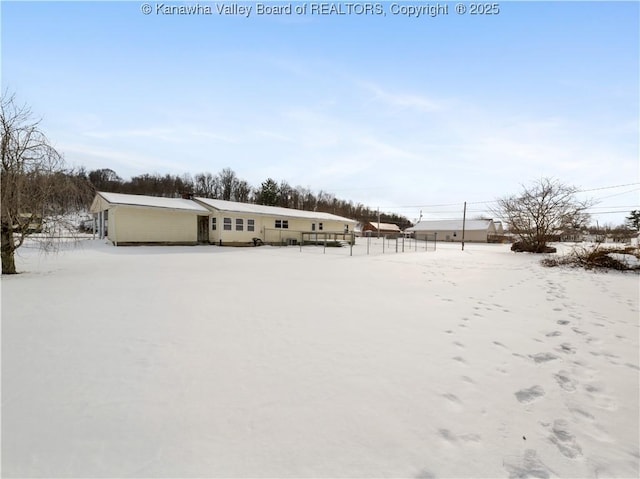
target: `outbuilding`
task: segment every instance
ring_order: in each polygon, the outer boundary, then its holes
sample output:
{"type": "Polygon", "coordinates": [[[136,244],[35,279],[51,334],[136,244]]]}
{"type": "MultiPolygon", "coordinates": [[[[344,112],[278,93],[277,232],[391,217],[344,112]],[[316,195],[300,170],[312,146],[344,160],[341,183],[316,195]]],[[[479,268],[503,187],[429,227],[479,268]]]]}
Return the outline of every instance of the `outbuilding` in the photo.
{"type": "Polygon", "coordinates": [[[401,230],[399,226],[395,224],[372,221],[373,222],[368,222],[363,225],[362,230],[364,236],[370,236],[397,237],[401,235],[401,230]]]}
{"type": "Polygon", "coordinates": [[[438,241],[453,242],[461,242],[463,235],[463,227],[464,225],[464,238],[465,242],[481,242],[485,243],[495,241],[497,237],[495,223],[490,219],[484,219],[480,220],[466,220],[463,225],[463,220],[447,220],[421,221],[412,227],[406,229],[405,231],[413,233],[414,237],[422,240],[427,239],[432,241],[435,237],[438,241]]]}

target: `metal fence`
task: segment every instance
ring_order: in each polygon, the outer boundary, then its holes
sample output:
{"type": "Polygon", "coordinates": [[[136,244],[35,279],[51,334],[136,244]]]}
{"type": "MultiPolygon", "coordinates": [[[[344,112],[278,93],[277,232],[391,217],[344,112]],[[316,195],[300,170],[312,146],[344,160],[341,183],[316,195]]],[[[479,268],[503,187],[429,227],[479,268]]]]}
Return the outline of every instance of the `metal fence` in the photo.
{"type": "Polygon", "coordinates": [[[417,240],[413,238],[399,237],[354,237],[354,244],[347,240],[335,240],[318,236],[317,239],[313,236],[309,238],[304,234],[304,240],[297,245],[300,251],[304,253],[310,253],[329,254],[347,256],[359,256],[424,252],[431,252],[436,251],[437,245],[437,239],[435,235],[422,239],[417,240]]]}

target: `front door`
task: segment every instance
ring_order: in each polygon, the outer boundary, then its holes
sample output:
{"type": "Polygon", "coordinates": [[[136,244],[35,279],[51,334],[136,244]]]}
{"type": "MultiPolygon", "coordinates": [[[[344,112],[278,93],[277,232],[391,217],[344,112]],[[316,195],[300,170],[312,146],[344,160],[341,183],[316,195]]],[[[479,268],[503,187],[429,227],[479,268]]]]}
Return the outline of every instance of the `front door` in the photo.
{"type": "Polygon", "coordinates": [[[198,222],[197,239],[198,243],[209,243],[208,232],[209,216],[198,216],[198,222]]]}

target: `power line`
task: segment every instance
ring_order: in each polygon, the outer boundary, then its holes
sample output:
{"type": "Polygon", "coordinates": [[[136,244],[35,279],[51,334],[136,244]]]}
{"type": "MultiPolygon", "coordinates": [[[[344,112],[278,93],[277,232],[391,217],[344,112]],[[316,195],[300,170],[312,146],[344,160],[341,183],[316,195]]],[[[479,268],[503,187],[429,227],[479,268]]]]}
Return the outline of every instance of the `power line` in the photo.
{"type": "Polygon", "coordinates": [[[640,208],[640,206],[638,205],[611,205],[607,206],[594,206],[588,209],[594,209],[613,208],[636,208],[640,208]]]}
{"type": "MultiPolygon", "coordinates": [[[[422,208],[456,206],[462,208],[464,202],[462,201],[457,203],[435,204],[410,205],[392,206],[380,206],[380,209],[399,209],[422,208]]],[[[621,184],[582,190],[577,190],[576,193],[580,193],[604,190],[632,186],[636,186],[640,185],[640,181],[635,183],[621,184]]],[[[488,201],[467,202],[467,205],[473,205],[497,203],[499,200],[486,200],[488,201]]],[[[635,189],[600,198],[601,199],[605,199],[611,197],[618,196],[640,190],[640,188],[633,188],[635,189]]],[[[434,211],[429,213],[435,213],[434,211]]]]}
{"type": "Polygon", "coordinates": [[[589,213],[592,215],[612,214],[619,213],[629,213],[629,211],[627,210],[620,210],[618,211],[609,211],[599,212],[595,212],[589,213]]]}
{"type": "Polygon", "coordinates": [[[613,197],[620,196],[627,194],[632,193],[636,191],[640,191],[640,188],[634,188],[636,189],[626,191],[624,192],[613,194],[598,198],[601,199],[605,199],[613,197]]]}
{"type": "Polygon", "coordinates": [[[575,191],[580,193],[585,192],[595,191],[609,189],[624,187],[631,186],[635,186],[640,185],[640,183],[634,183],[624,184],[618,185],[608,186],[590,189],[575,191]]]}

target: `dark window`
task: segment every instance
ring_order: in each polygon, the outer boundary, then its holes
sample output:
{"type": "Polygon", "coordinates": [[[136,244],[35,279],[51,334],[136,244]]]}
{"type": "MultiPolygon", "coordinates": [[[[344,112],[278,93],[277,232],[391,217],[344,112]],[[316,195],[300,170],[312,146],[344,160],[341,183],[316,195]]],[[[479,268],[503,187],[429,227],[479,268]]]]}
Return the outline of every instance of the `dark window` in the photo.
{"type": "Polygon", "coordinates": [[[223,229],[229,231],[233,230],[232,229],[232,223],[231,218],[224,218],[223,221],[223,229]]]}
{"type": "Polygon", "coordinates": [[[323,229],[323,223],[319,223],[318,226],[319,230],[322,231],[323,229]]]}
{"type": "Polygon", "coordinates": [[[236,225],[235,227],[236,231],[243,231],[244,229],[244,220],[239,218],[237,218],[236,221],[236,225]]]}
{"type": "Polygon", "coordinates": [[[212,217],[211,220],[211,226],[214,231],[217,229],[217,222],[216,224],[217,219],[214,217],[212,217]]]}
{"type": "Polygon", "coordinates": [[[247,231],[249,231],[253,232],[255,229],[255,220],[251,219],[248,219],[247,222],[247,231]]]}
{"type": "Polygon", "coordinates": [[[312,223],[312,227],[311,230],[314,231],[316,230],[316,224],[314,223],[312,223]]]}
{"type": "Polygon", "coordinates": [[[288,220],[282,220],[282,228],[284,229],[288,229],[288,220]]]}
{"type": "Polygon", "coordinates": [[[282,228],[282,221],[280,220],[275,220],[275,228],[282,228]]]}

